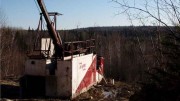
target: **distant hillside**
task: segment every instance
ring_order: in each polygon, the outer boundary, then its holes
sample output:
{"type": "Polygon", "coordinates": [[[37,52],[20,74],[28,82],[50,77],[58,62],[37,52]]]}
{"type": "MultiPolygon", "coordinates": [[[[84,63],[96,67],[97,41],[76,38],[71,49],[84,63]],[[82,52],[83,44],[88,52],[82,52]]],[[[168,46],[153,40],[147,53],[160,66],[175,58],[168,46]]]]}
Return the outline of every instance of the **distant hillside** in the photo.
{"type": "MultiPolygon", "coordinates": [[[[159,30],[157,26],[140,26],[136,27],[128,26],[119,26],[117,27],[94,27],[84,28],[69,30],[60,30],[59,32],[62,38],[63,42],[92,39],[92,38],[96,40],[96,53],[106,58],[105,59],[105,76],[117,79],[117,80],[121,80],[130,82],[134,82],[143,78],[143,71],[149,68],[155,67],[157,65],[156,58],[156,52],[154,51],[159,48],[153,46],[159,46],[158,37],[159,33],[163,35],[164,34],[168,33],[165,27],[161,27],[159,30]]],[[[2,63],[3,75],[7,75],[11,74],[16,76],[20,76],[23,73],[25,60],[27,59],[26,52],[33,49],[33,45],[38,35],[37,31],[31,30],[27,30],[29,31],[24,30],[7,28],[3,28],[2,31],[3,32],[1,38],[2,43],[1,47],[2,56],[1,63],[2,63]]],[[[41,36],[48,37],[47,31],[45,31],[40,34],[41,36]]]]}

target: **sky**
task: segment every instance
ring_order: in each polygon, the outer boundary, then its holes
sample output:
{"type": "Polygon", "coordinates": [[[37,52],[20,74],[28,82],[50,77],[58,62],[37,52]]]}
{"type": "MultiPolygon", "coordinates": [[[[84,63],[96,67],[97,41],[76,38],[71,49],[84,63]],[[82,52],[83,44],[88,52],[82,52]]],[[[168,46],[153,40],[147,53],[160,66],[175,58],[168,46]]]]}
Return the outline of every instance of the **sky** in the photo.
{"type": "MultiPolygon", "coordinates": [[[[127,16],[123,15],[116,15],[116,14],[120,8],[117,8],[115,4],[110,1],[112,0],[44,0],[46,7],[49,12],[58,12],[63,14],[64,15],[58,17],[57,26],[58,24],[57,29],[68,29],[81,28],[99,26],[128,26],[130,22],[128,21],[127,16]]],[[[26,29],[30,27],[34,29],[36,29],[38,25],[39,17],[39,13],[38,6],[37,8],[35,1],[37,0],[0,0],[0,7],[3,11],[3,14],[7,17],[7,21],[6,22],[8,26],[21,28],[26,29]]]]}

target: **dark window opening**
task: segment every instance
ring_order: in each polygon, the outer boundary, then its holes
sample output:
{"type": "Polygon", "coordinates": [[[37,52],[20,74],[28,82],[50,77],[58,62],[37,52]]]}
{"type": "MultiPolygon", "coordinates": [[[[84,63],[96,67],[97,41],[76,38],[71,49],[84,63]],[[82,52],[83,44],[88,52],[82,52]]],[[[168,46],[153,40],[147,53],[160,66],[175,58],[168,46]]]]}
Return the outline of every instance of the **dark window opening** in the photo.
{"type": "Polygon", "coordinates": [[[31,61],[31,64],[35,64],[35,61],[31,61]]]}

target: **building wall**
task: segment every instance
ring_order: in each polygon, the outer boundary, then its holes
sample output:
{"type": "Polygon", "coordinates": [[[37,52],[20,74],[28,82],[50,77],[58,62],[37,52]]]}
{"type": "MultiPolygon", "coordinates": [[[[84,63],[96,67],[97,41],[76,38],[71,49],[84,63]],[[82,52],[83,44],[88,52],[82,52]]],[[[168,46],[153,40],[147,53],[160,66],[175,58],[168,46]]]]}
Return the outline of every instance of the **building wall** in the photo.
{"type": "Polygon", "coordinates": [[[46,74],[46,60],[44,59],[36,60],[38,59],[30,59],[26,61],[25,72],[26,75],[41,76],[45,76],[46,74]]]}
{"type": "Polygon", "coordinates": [[[71,94],[72,84],[72,62],[71,60],[65,61],[61,61],[61,60],[57,62],[57,68],[56,72],[57,80],[57,96],[62,97],[70,97],[72,93],[71,94]]]}
{"type": "Polygon", "coordinates": [[[95,73],[96,62],[95,57],[97,57],[92,54],[87,54],[89,55],[85,55],[80,57],[73,58],[72,63],[72,71],[73,69],[72,76],[72,96],[74,97],[78,94],[87,90],[88,90],[89,86],[94,84],[95,80],[95,75],[96,71],[95,73]],[[94,59],[94,63],[93,61],[94,59]]]}

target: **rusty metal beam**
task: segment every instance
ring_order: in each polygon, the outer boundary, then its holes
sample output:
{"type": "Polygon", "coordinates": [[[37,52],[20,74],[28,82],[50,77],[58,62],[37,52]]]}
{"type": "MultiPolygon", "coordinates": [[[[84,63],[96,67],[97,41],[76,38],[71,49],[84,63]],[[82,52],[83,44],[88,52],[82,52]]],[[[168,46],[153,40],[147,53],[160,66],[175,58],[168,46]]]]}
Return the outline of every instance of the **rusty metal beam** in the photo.
{"type": "Polygon", "coordinates": [[[39,6],[41,10],[47,24],[47,29],[48,27],[49,34],[51,37],[53,41],[53,43],[55,46],[55,51],[57,56],[60,56],[62,52],[62,41],[60,36],[56,31],[51,22],[49,15],[47,11],[44,3],[43,0],[37,0],[39,6]]]}

